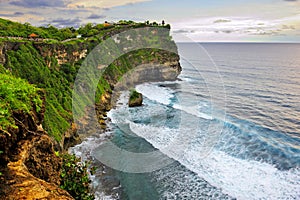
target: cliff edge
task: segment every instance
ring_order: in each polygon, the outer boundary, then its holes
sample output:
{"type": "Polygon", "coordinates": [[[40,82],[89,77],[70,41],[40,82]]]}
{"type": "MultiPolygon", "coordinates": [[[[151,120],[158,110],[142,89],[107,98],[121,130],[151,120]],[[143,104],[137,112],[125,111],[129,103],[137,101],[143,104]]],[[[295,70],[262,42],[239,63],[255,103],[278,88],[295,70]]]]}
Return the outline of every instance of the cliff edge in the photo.
{"type": "MultiPolygon", "coordinates": [[[[152,81],[175,80],[181,71],[176,45],[169,35],[169,26],[162,27],[142,23],[118,24],[107,27],[96,25],[85,30],[73,30],[71,37],[62,38],[58,36],[62,31],[57,29],[54,36],[50,30],[54,28],[40,28],[30,27],[23,30],[23,25],[13,22],[8,22],[4,20],[5,24],[10,24],[17,27],[16,32],[21,31],[25,36],[27,31],[40,31],[44,37],[34,40],[23,37],[17,37],[6,35],[0,36],[0,154],[0,199],[72,199],[69,193],[59,188],[61,178],[62,159],[55,152],[62,152],[81,141],[76,131],[79,126],[86,126],[86,135],[94,133],[88,129],[89,116],[84,117],[77,125],[73,120],[72,105],[72,92],[77,74],[84,61],[98,44],[115,35],[124,31],[142,27],[149,31],[150,39],[137,34],[134,40],[129,36],[124,39],[134,44],[162,44],[173,50],[171,51],[155,48],[130,49],[111,63],[105,70],[100,78],[96,93],[96,108],[101,126],[105,130],[106,113],[114,104],[113,94],[115,90],[129,87],[142,82],[152,81]],[[76,35],[82,31],[87,31],[81,38],[77,39],[76,35]],[[156,30],[152,31],[151,27],[155,26],[156,30]],[[96,34],[90,34],[89,29],[96,34]]],[[[115,43],[119,43],[120,38],[114,38],[115,43]]],[[[4,21],[0,18],[0,24],[4,21]]]]}
{"type": "Polygon", "coordinates": [[[2,174],[0,177],[0,191],[1,199],[35,199],[39,198],[56,199],[73,199],[66,191],[59,189],[60,177],[61,159],[55,155],[53,147],[53,141],[44,130],[42,126],[45,110],[45,97],[43,91],[21,79],[13,77],[9,72],[4,74],[0,74],[1,78],[0,83],[0,94],[1,98],[0,105],[0,115],[2,118],[0,121],[0,147],[1,151],[0,158],[0,171],[2,174]]]}

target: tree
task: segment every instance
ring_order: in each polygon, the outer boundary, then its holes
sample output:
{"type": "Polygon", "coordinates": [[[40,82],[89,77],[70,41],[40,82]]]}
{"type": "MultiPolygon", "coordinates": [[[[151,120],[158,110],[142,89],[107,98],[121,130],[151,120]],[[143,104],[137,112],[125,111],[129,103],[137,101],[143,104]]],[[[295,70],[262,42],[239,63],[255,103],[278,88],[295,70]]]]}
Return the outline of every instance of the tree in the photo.
{"type": "Polygon", "coordinates": [[[162,26],[166,25],[165,24],[165,21],[163,19],[162,21],[162,26]]]}

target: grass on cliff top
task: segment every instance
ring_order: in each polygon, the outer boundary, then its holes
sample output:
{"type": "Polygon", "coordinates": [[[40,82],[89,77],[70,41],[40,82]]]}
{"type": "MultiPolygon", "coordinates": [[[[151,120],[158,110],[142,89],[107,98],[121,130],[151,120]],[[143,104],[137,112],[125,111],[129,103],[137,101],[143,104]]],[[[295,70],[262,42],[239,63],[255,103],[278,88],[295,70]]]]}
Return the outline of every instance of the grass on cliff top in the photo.
{"type": "Polygon", "coordinates": [[[13,111],[22,111],[28,114],[33,108],[33,103],[35,106],[38,113],[40,110],[42,105],[42,101],[38,93],[39,89],[20,78],[16,78],[11,75],[7,73],[0,73],[0,129],[4,130],[9,127],[15,127],[14,120],[12,116],[13,111]]]}
{"type": "MultiPolygon", "coordinates": [[[[86,38],[93,36],[99,35],[103,35],[107,32],[109,32],[113,30],[122,29],[126,26],[129,26],[133,28],[143,27],[150,26],[161,26],[155,22],[151,23],[147,22],[143,23],[136,23],[132,21],[126,21],[122,20],[115,24],[111,24],[108,26],[103,23],[97,24],[88,23],[84,26],[80,26],[78,29],[73,27],[58,28],[52,25],[37,27],[33,26],[27,22],[23,24],[18,22],[14,22],[12,21],[0,18],[0,37],[8,37],[5,39],[13,39],[10,37],[18,37],[22,38],[27,39],[29,34],[35,33],[40,38],[49,39],[53,39],[47,42],[63,41],[69,39],[75,39],[79,35],[86,38]]],[[[166,25],[165,27],[170,28],[170,25],[166,25]]]]}

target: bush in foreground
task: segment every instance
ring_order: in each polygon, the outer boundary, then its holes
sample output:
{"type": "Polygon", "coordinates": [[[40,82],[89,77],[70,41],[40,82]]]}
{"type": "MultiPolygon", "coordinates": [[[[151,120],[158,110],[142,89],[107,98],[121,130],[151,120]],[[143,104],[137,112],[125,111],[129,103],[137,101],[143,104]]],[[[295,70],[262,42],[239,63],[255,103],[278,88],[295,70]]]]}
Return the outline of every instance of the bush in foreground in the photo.
{"type": "MultiPolygon", "coordinates": [[[[87,162],[81,162],[81,159],[76,157],[75,155],[66,154],[62,155],[63,161],[63,162],[61,174],[61,188],[69,192],[69,194],[78,200],[92,200],[95,198],[93,194],[90,193],[90,190],[89,185],[91,181],[90,181],[88,173],[88,169],[90,164],[87,162]]],[[[92,174],[94,170],[92,168],[91,172],[92,174]]]]}

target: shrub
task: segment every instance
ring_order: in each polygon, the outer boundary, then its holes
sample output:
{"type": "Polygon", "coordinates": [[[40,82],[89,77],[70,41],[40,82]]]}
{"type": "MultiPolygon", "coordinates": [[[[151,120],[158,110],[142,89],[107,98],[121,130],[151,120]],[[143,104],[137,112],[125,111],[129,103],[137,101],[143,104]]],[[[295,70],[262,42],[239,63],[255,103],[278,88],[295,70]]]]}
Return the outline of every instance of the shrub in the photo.
{"type": "MultiPolygon", "coordinates": [[[[76,157],[75,155],[66,154],[62,155],[63,161],[63,162],[61,174],[61,178],[62,178],[60,187],[65,190],[76,199],[81,200],[91,200],[95,198],[94,195],[90,194],[90,190],[89,185],[91,181],[90,180],[88,174],[88,170],[90,163],[86,162],[81,162],[81,159],[76,157]]],[[[94,169],[93,170],[92,168],[91,173],[93,173],[94,169]]]]}
{"type": "Polygon", "coordinates": [[[14,121],[12,118],[12,114],[14,111],[19,112],[29,113],[35,107],[37,112],[41,111],[40,110],[42,105],[42,101],[38,93],[40,90],[33,85],[30,84],[26,81],[20,78],[16,78],[9,74],[0,74],[0,129],[4,130],[8,127],[15,127],[14,121]]]}

